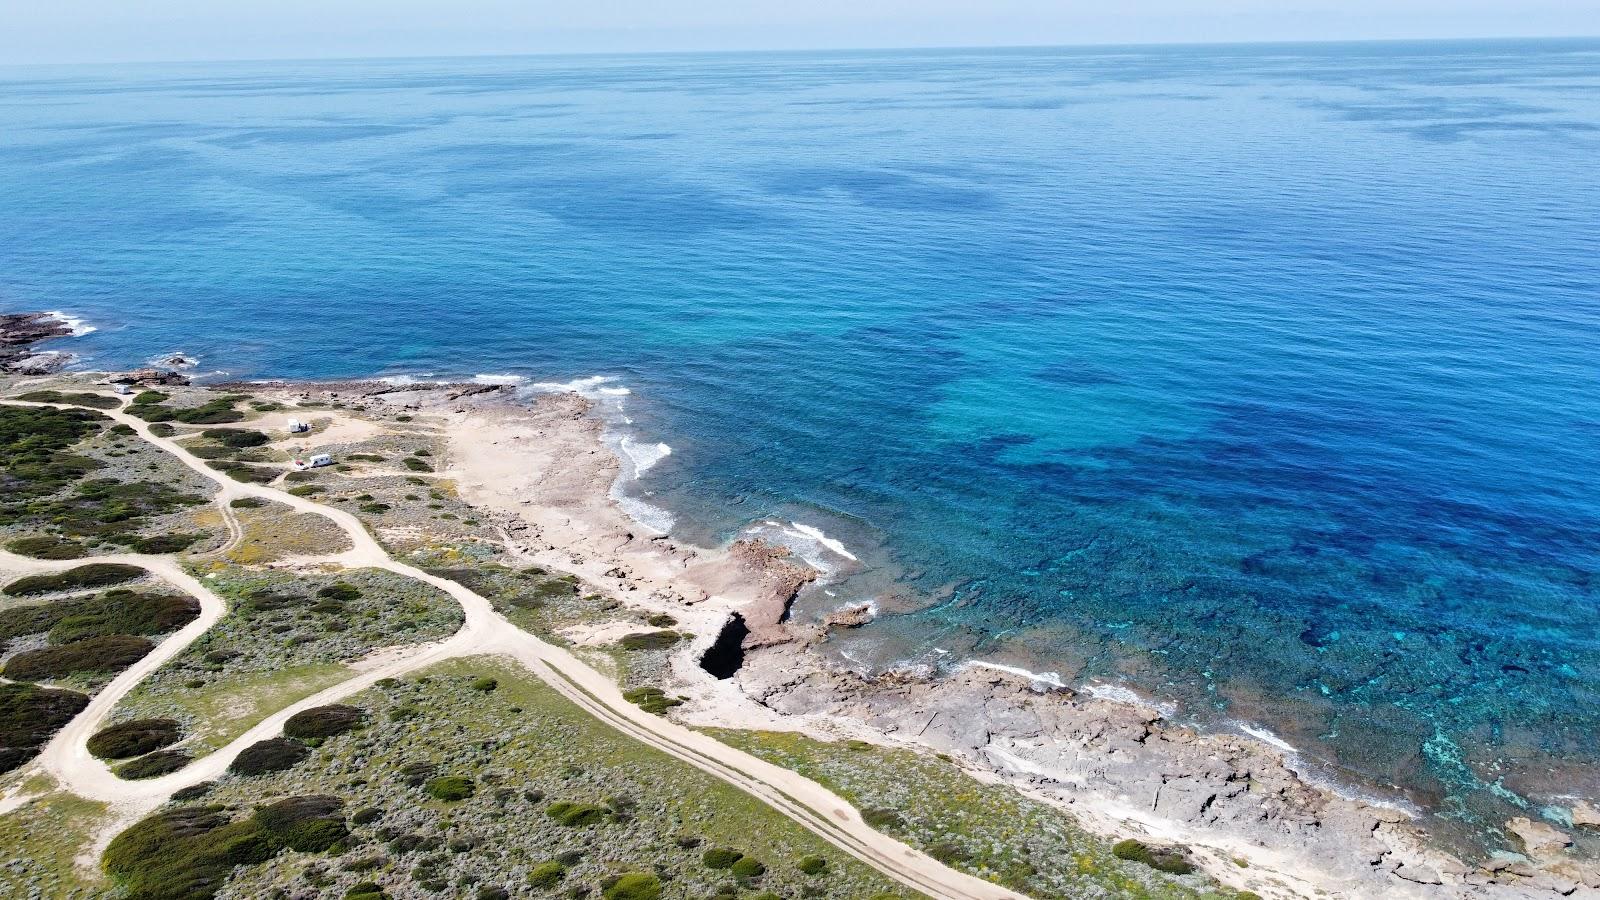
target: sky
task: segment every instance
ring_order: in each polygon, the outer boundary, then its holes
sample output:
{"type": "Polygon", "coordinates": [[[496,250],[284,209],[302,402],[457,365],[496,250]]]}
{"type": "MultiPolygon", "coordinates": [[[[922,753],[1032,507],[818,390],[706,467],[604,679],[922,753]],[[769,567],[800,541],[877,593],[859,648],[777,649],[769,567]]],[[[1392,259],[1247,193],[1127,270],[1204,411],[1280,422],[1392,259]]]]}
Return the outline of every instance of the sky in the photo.
{"type": "Polygon", "coordinates": [[[49,0],[0,0],[0,64],[608,52],[1044,45],[1600,35],[1600,0],[1065,0],[562,0],[49,0]]]}

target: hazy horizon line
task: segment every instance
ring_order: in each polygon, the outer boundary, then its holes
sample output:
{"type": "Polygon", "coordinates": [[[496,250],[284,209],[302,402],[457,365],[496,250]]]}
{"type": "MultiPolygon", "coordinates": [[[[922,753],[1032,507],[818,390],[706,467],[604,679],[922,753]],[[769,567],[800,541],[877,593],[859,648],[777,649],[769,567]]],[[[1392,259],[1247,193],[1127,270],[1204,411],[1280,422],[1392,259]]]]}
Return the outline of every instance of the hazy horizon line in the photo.
{"type": "Polygon", "coordinates": [[[256,57],[207,57],[54,62],[0,63],[0,70],[136,66],[318,62],[402,61],[413,60],[688,56],[791,55],[842,53],[883,53],[933,51],[970,52],[1116,49],[1266,47],[1541,42],[1600,42],[1600,33],[1589,35],[1497,35],[1437,37],[1294,39],[1222,41],[1153,40],[1140,42],[1110,41],[1099,42],[971,45],[939,44],[888,46],[825,46],[805,48],[582,50],[421,54],[371,54],[256,57]]]}

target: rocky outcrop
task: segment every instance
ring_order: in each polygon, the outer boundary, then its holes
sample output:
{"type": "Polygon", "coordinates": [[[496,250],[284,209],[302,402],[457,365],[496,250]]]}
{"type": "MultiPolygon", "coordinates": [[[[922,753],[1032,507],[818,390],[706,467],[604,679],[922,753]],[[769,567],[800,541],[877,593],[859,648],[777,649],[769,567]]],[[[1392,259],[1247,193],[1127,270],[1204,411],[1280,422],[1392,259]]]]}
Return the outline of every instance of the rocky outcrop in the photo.
{"type": "Polygon", "coordinates": [[[63,368],[70,359],[68,355],[51,353],[35,354],[31,347],[41,341],[73,335],[71,327],[59,317],[46,312],[24,312],[22,313],[0,314],[0,372],[19,374],[48,374],[63,368]]]}
{"type": "Polygon", "coordinates": [[[1570,838],[1553,827],[1521,818],[1507,825],[1528,848],[1528,857],[1475,868],[1433,847],[1406,811],[1345,797],[1313,785],[1294,771],[1292,757],[1259,741],[1226,734],[1206,734],[1165,720],[1157,710],[1093,697],[1000,670],[971,666],[943,678],[921,671],[891,672],[871,678],[839,668],[793,644],[752,650],[736,678],[747,695],[781,714],[855,723],[890,739],[945,753],[977,769],[997,773],[1031,793],[1075,810],[1085,821],[1115,832],[1150,833],[1204,850],[1224,863],[1242,842],[1304,874],[1304,885],[1322,885],[1336,896],[1418,898],[1600,896],[1600,870],[1565,853],[1570,838]]]}

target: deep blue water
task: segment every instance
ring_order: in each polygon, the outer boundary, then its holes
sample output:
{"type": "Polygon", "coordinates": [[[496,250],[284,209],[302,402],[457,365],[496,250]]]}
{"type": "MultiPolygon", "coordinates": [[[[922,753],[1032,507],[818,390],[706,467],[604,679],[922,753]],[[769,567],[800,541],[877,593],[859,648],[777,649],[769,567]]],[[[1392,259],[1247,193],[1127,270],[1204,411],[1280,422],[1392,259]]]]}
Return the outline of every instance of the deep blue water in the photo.
{"type": "Polygon", "coordinates": [[[835,646],[866,665],[990,658],[1145,690],[1212,727],[1265,726],[1343,780],[1402,790],[1457,833],[1488,840],[1510,810],[1572,792],[1595,796],[1600,648],[1600,41],[371,61],[0,71],[0,307],[68,310],[100,329],[69,344],[91,366],[124,366],[175,349],[240,377],[520,373],[539,381],[615,375],[637,434],[675,450],[640,482],[692,538],[724,539],[766,518],[821,528],[862,559],[862,570],[803,599],[796,616],[883,591],[886,618],[835,646]]]}

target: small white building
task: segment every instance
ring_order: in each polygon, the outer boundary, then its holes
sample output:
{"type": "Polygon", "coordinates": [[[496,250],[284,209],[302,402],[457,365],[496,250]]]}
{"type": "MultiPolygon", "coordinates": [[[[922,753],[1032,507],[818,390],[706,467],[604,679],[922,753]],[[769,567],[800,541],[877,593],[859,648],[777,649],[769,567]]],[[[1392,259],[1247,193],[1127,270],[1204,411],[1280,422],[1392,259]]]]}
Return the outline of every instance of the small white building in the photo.
{"type": "Polygon", "coordinates": [[[288,431],[292,434],[304,433],[310,431],[310,424],[290,417],[287,424],[288,431]]]}
{"type": "Polygon", "coordinates": [[[333,465],[333,458],[328,454],[318,454],[312,456],[305,460],[296,459],[293,463],[293,468],[297,471],[302,471],[313,468],[324,467],[333,465]]]}

